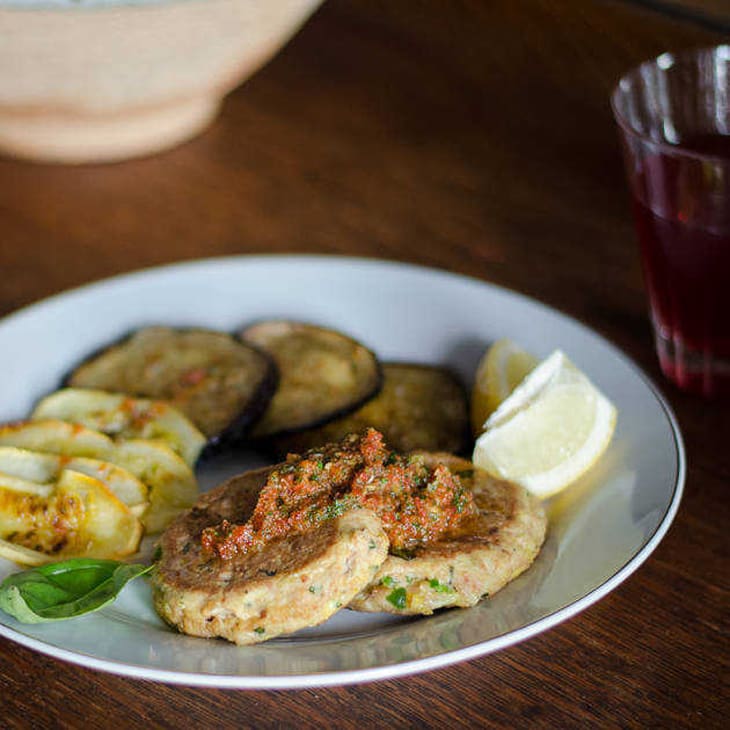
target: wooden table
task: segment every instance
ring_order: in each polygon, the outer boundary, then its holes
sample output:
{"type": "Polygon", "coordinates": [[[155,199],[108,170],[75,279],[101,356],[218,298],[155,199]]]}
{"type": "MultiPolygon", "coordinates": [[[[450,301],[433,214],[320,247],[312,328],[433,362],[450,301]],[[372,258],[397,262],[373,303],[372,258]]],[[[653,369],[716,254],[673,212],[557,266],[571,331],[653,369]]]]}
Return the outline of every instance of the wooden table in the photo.
{"type": "Polygon", "coordinates": [[[627,4],[581,0],[498,0],[454,3],[330,0],[274,62],[230,96],[218,121],[203,136],[167,154],[123,164],[69,168],[0,161],[0,315],[67,288],[116,273],[167,262],[222,254],[312,252],[362,255],[410,261],[473,275],[527,294],[580,319],[622,348],[662,385],[683,429],[689,460],[686,494],[675,523],[657,551],[633,577],[595,606],[557,628],[497,654],[422,675],[358,686],[292,691],[229,691],[166,686],[79,668],[0,639],[0,727],[311,727],[602,726],[722,727],[728,714],[727,576],[730,463],[728,407],[683,395],[662,382],[653,351],[617,141],[607,98],[621,71],[662,51],[722,40],[708,28],[627,4]]]}

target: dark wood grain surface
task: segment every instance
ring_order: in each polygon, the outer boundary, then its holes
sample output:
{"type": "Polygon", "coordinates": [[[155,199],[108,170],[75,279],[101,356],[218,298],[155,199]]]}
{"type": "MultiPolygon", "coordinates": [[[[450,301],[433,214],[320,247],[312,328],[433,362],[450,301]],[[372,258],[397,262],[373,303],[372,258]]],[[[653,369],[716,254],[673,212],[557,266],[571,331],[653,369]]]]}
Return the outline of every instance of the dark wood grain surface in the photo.
{"type": "Polygon", "coordinates": [[[0,728],[212,727],[576,727],[725,727],[728,715],[728,538],[730,491],[729,407],[685,396],[662,382],[653,353],[617,141],[608,104],[609,90],[624,69],[661,51],[722,41],[720,34],[628,4],[582,0],[484,0],[477,2],[330,0],[271,64],[228,98],[221,116],[206,134],[172,152],[124,164],[67,168],[0,160],[0,315],[67,288],[113,274],[162,263],[222,254],[310,252],[363,255],[414,262],[470,274],[517,290],[577,317],[618,345],[662,385],[684,431],[689,463],[686,494],[674,526],[649,561],[617,590],[575,618],[531,640],[498,653],[422,675],[349,687],[292,691],[232,691],[168,686],[79,668],[0,639],[0,728]]]}

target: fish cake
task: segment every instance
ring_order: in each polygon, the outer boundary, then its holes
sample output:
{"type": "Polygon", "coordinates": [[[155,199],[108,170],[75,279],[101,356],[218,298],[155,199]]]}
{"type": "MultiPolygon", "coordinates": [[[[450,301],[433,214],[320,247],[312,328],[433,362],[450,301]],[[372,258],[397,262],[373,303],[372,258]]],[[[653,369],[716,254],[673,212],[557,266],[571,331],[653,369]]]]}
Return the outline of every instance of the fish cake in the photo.
{"type": "Polygon", "coordinates": [[[201,498],[198,503],[170,526],[160,540],[160,557],[152,577],[155,609],[164,620],[186,634],[203,637],[222,637],[237,644],[252,644],[324,622],[373,580],[374,575],[387,556],[388,541],[378,517],[370,510],[356,509],[325,521],[314,528],[273,540],[259,550],[224,559],[204,551],[201,540],[203,530],[224,520],[239,524],[247,521],[253,512],[260,491],[274,467],[267,467],[234,477],[201,498]]]}
{"type": "Polygon", "coordinates": [[[432,463],[445,463],[471,490],[478,510],[477,514],[466,519],[454,530],[446,533],[435,541],[415,548],[406,555],[390,554],[381,566],[372,582],[350,602],[349,607],[359,611],[427,615],[443,607],[472,607],[483,597],[492,595],[527,569],[538,555],[546,534],[546,516],[540,502],[519,485],[495,479],[466,460],[445,454],[430,454],[425,457],[432,463]]]}

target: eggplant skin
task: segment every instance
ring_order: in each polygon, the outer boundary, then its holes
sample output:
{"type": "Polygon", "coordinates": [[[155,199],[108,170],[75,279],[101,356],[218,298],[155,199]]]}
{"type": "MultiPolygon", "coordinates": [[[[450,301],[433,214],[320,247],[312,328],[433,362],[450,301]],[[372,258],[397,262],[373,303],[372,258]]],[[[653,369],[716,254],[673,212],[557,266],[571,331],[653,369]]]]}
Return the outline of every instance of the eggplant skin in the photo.
{"type": "Polygon", "coordinates": [[[361,432],[368,427],[373,427],[383,433],[389,446],[397,451],[406,452],[417,450],[463,454],[471,447],[468,419],[468,398],[464,385],[455,373],[446,367],[411,363],[382,363],[384,381],[380,393],[351,414],[319,427],[270,439],[266,447],[276,458],[282,458],[288,453],[301,453],[329,442],[340,440],[349,433],[361,432]]]}
{"type": "Polygon", "coordinates": [[[258,440],[278,434],[293,433],[323,424],[352,412],[376,395],[382,387],[382,369],[375,354],[358,341],[338,331],[307,323],[282,320],[270,320],[254,324],[242,330],[239,335],[241,340],[265,351],[273,358],[279,373],[279,386],[262,417],[252,429],[251,436],[258,440]]]}
{"type": "Polygon", "coordinates": [[[252,425],[264,412],[277,387],[278,375],[272,358],[254,346],[239,341],[227,333],[204,329],[151,326],[136,330],[85,359],[66,376],[62,385],[80,388],[90,388],[167,401],[184,413],[208,438],[205,455],[242,440],[252,425]]]}

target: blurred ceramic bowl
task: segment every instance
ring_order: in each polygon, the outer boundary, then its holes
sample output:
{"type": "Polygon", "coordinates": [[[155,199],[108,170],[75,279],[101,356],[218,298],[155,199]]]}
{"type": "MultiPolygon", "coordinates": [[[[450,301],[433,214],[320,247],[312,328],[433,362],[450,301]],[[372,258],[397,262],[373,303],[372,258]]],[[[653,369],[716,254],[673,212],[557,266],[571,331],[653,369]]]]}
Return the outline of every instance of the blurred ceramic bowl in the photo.
{"type": "Polygon", "coordinates": [[[0,0],[0,152],[37,160],[74,163],[112,161],[151,153],[176,145],[203,130],[215,117],[224,96],[274,56],[318,6],[322,0],[0,0]]]}

